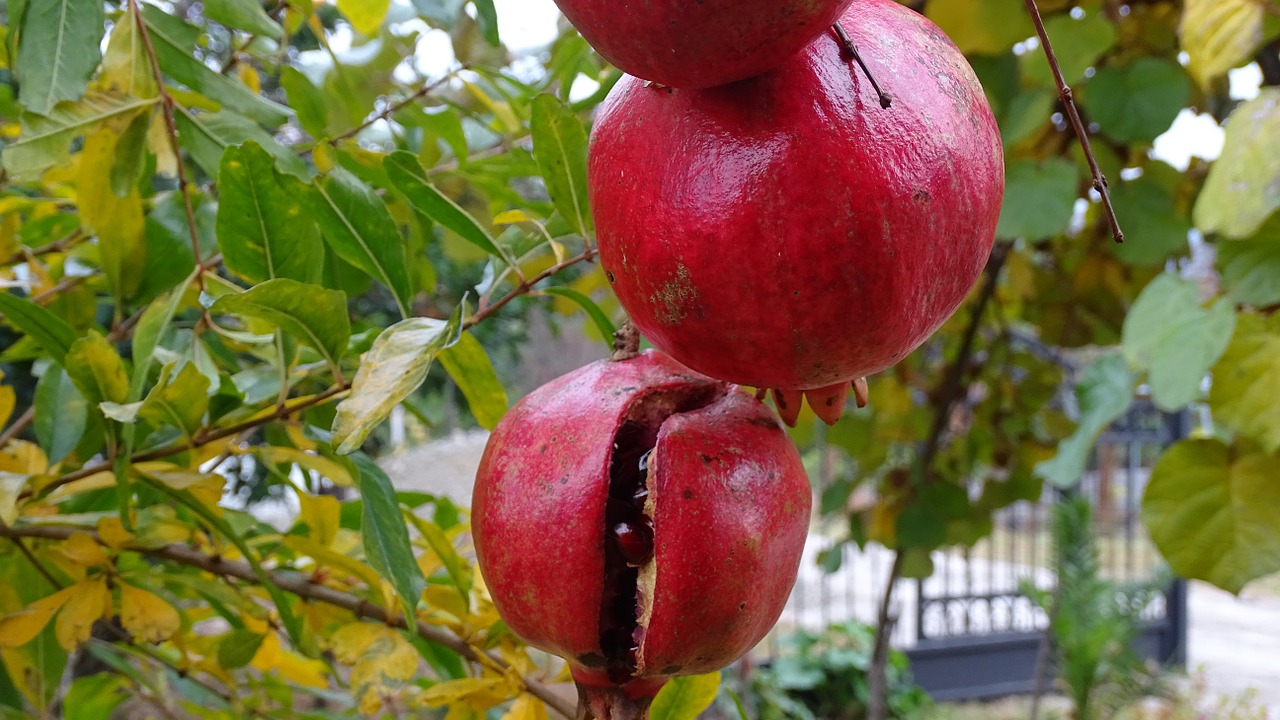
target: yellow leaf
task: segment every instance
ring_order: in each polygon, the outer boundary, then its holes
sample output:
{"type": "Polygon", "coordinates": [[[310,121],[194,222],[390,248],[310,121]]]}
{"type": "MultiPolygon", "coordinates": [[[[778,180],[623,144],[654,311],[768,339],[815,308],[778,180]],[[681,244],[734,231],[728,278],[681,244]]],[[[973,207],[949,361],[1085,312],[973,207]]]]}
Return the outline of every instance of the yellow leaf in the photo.
{"type": "Polygon", "coordinates": [[[103,577],[99,576],[76,583],[68,589],[73,591],[57,618],[54,630],[59,643],[68,653],[89,638],[94,622],[110,614],[112,607],[110,592],[103,577]]]}
{"type": "Polygon", "coordinates": [[[39,475],[48,472],[48,461],[42,449],[34,443],[22,440],[10,440],[5,446],[3,452],[0,452],[0,472],[7,472],[28,475],[39,475]]]}
{"type": "Polygon", "coordinates": [[[46,627],[53,616],[73,595],[77,586],[71,586],[33,603],[17,612],[0,619],[0,648],[15,648],[30,642],[46,627]]]}
{"type": "Polygon", "coordinates": [[[147,147],[156,158],[156,170],[157,174],[168,177],[175,177],[177,173],[177,158],[173,151],[173,146],[169,138],[162,113],[155,113],[148,131],[147,140],[147,147]]]}
{"type": "Polygon", "coordinates": [[[419,701],[429,706],[439,706],[458,702],[476,695],[489,693],[505,685],[505,679],[498,677],[467,678],[443,682],[432,686],[423,691],[418,697],[419,701]]]}
{"type": "Polygon", "coordinates": [[[383,625],[358,622],[342,626],[331,639],[332,649],[338,661],[354,665],[349,679],[353,694],[357,698],[362,713],[374,714],[381,706],[383,697],[401,689],[417,673],[420,657],[415,648],[397,631],[383,625]]]}
{"type": "Polygon", "coordinates": [[[390,0],[337,0],[337,6],[355,30],[364,35],[372,35],[376,33],[385,18],[390,6],[390,0]]]}
{"type": "Polygon", "coordinates": [[[27,474],[22,474],[0,471],[0,521],[7,525],[13,524],[18,516],[18,499],[29,478],[27,474]]]}
{"type": "Polygon", "coordinates": [[[506,225],[524,222],[529,222],[534,219],[522,210],[510,210],[498,214],[493,220],[493,225],[506,225]]]}
{"type": "Polygon", "coordinates": [[[319,688],[328,688],[327,667],[322,661],[306,658],[290,650],[283,648],[277,635],[273,632],[265,635],[263,642],[251,663],[256,668],[265,672],[275,671],[288,680],[304,686],[319,688]]]}
{"type": "Polygon", "coordinates": [[[261,83],[257,70],[253,68],[250,64],[243,63],[238,66],[237,74],[243,83],[256,94],[261,93],[261,83]]]}
{"type": "Polygon", "coordinates": [[[12,387],[6,386],[0,386],[0,427],[5,426],[11,416],[16,404],[16,396],[12,387]]]}
{"type": "Polygon", "coordinates": [[[86,568],[109,563],[109,558],[98,543],[86,532],[76,532],[69,537],[58,549],[60,553],[73,562],[86,568]]]}
{"type": "Polygon", "coordinates": [[[330,645],[336,659],[343,664],[352,665],[363,656],[385,627],[363,622],[356,622],[344,626],[336,631],[330,639],[330,645]]]}
{"type": "Polygon", "coordinates": [[[119,298],[128,298],[136,291],[142,279],[142,258],[145,254],[143,205],[138,191],[133,189],[123,198],[116,196],[111,188],[111,183],[102,181],[109,177],[115,158],[118,135],[106,127],[86,136],[81,153],[76,184],[81,223],[86,232],[98,235],[100,259],[103,270],[119,298]]]}
{"type": "Polygon", "coordinates": [[[121,622],[125,629],[135,638],[144,642],[157,643],[170,639],[180,626],[180,618],[178,612],[170,603],[149,591],[127,584],[121,584],[121,622]]]}
{"type": "Polygon", "coordinates": [[[327,547],[331,544],[340,527],[341,504],[336,498],[326,495],[315,496],[304,493],[299,493],[298,497],[300,508],[298,524],[306,525],[309,530],[308,536],[320,546],[327,547]]]}
{"type": "Polygon", "coordinates": [[[1206,85],[1250,58],[1263,40],[1264,0],[1187,0],[1180,28],[1183,49],[1188,53],[1188,69],[1201,85],[1206,85]]]}
{"type": "Polygon", "coordinates": [[[95,83],[102,89],[131,97],[146,98],[156,97],[158,93],[154,75],[147,59],[134,12],[131,8],[114,24],[102,62],[102,69],[95,83]]]}
{"type": "Polygon", "coordinates": [[[320,545],[311,539],[296,536],[285,536],[282,540],[286,547],[299,553],[311,557],[318,565],[330,567],[344,572],[361,580],[371,588],[377,589],[382,587],[381,577],[370,567],[352,558],[320,545]]]}
{"type": "Polygon", "coordinates": [[[134,539],[134,535],[125,529],[119,517],[107,517],[99,520],[97,524],[98,533],[103,542],[114,551],[119,551],[134,539]]]}
{"type": "Polygon", "coordinates": [[[513,704],[510,710],[503,716],[502,720],[548,720],[548,714],[545,706],[540,700],[526,693],[520,696],[513,704]]]}
{"type": "Polygon", "coordinates": [[[258,448],[257,453],[265,462],[280,464],[292,463],[306,470],[314,471],[322,477],[338,485],[345,487],[353,486],[354,482],[349,471],[341,464],[319,455],[310,453],[294,448],[274,446],[258,448]]]}

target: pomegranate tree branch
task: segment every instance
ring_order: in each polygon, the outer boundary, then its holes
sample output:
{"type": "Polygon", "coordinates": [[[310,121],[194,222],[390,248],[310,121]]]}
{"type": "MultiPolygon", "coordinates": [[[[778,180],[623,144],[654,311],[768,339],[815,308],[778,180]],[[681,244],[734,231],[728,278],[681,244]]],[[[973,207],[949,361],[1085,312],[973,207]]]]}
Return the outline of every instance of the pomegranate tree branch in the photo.
{"type": "Polygon", "coordinates": [[[29,427],[34,420],[34,404],[25,410],[22,415],[15,419],[11,425],[0,434],[0,450],[29,427]]]}
{"type": "Polygon", "coordinates": [[[1025,0],[1025,4],[1037,31],[1043,49],[1058,88],[1061,102],[1081,145],[1093,176],[1093,187],[1099,193],[1115,242],[1124,243],[1124,235],[1111,198],[1107,179],[1102,172],[1090,141],[1088,133],[1074,100],[1073,92],[1066,80],[1057,57],[1053,49],[1036,0],[1025,0]]]}
{"type": "Polygon", "coordinates": [[[339,142],[357,135],[377,122],[388,118],[400,110],[424,98],[456,77],[461,72],[467,69],[469,65],[463,64],[450,71],[438,80],[424,86],[405,98],[390,105],[361,124],[328,140],[329,145],[335,145],[339,142]]]}
{"type": "MultiPolygon", "coordinates": [[[[446,630],[418,621],[410,628],[403,616],[392,614],[382,607],[356,595],[313,582],[309,574],[271,569],[265,573],[266,579],[275,587],[305,600],[322,603],[347,610],[359,617],[376,621],[400,629],[409,629],[422,638],[446,647],[469,660],[505,671],[510,668],[500,657],[473,647],[462,639],[446,630]]],[[[207,554],[187,545],[172,544],[153,548],[126,545],[125,549],[147,556],[199,569],[218,577],[229,577],[254,585],[261,585],[261,578],[249,564],[207,554]]],[[[105,544],[96,532],[73,526],[40,525],[25,527],[12,527],[0,523],[0,537],[12,540],[32,539],[65,540],[77,533],[86,533],[98,543],[105,544]]],[[[574,707],[539,681],[528,678],[521,678],[526,690],[566,717],[573,717],[574,707]]]]}
{"type": "Polygon", "coordinates": [[[572,266],[585,262],[591,262],[594,258],[597,252],[589,246],[582,253],[550,267],[534,276],[521,282],[505,295],[491,304],[478,308],[477,312],[464,322],[464,329],[469,329],[491,316],[506,305],[517,298],[528,293],[540,282],[547,279],[572,266]]]}
{"type": "MultiPolygon", "coordinates": [[[[151,38],[149,29],[138,7],[137,0],[128,0],[128,7],[133,16],[159,94],[166,133],[172,151],[174,155],[179,189],[183,201],[194,261],[197,265],[201,263],[201,253],[196,220],[182,156],[181,146],[175,120],[175,101],[168,91],[151,38]]],[[[196,280],[198,288],[203,292],[204,288],[204,280],[203,273],[197,273],[196,280]]]]}

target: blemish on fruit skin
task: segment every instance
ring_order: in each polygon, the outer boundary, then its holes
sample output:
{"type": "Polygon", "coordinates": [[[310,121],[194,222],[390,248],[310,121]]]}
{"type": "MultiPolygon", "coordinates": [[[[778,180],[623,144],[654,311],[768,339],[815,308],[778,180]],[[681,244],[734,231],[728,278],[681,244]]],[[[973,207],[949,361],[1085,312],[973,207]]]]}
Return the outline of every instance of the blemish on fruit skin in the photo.
{"type": "Polygon", "coordinates": [[[682,263],[677,266],[675,278],[665,283],[661,289],[650,298],[651,303],[655,306],[656,316],[659,322],[668,325],[676,325],[687,316],[686,307],[697,300],[697,290],[692,284],[690,272],[687,267],[682,263]]]}

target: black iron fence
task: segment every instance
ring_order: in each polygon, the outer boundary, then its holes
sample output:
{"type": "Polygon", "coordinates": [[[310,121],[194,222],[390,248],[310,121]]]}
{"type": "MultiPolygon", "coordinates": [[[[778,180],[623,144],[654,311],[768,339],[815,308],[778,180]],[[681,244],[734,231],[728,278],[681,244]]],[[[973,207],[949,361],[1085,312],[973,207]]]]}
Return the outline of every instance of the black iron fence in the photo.
{"type": "MultiPolygon", "coordinates": [[[[1040,501],[1019,503],[998,513],[993,534],[970,548],[934,553],[935,574],[924,581],[898,581],[893,607],[897,619],[892,642],[909,654],[916,679],[938,700],[961,700],[1030,692],[1034,689],[1037,663],[1049,618],[1023,590],[1027,584],[1051,590],[1056,582],[1052,561],[1051,512],[1063,494],[1047,487],[1040,501]]],[[[1102,575],[1120,582],[1148,582],[1159,576],[1161,562],[1140,521],[1140,502],[1152,465],[1164,447],[1187,434],[1187,415],[1166,415],[1140,402],[1100,438],[1084,476],[1071,492],[1090,498],[1102,575]]],[[[845,548],[840,570],[828,574],[818,567],[817,556],[832,543],[816,535],[810,541],[797,585],[779,627],[818,629],[852,619],[874,623],[893,559],[890,552],[881,547],[845,548]]],[[[1185,663],[1187,617],[1186,586],[1180,580],[1145,610],[1145,627],[1135,646],[1144,657],[1175,665],[1185,663]]],[[[776,653],[776,644],[765,643],[764,654],[776,653]]]]}

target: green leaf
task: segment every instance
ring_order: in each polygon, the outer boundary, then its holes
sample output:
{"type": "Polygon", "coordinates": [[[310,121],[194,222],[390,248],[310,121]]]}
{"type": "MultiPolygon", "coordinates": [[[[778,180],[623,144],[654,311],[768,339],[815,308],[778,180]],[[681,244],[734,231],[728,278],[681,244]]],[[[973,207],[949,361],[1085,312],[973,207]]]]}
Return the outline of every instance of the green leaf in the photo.
{"type": "Polygon", "coordinates": [[[587,188],[587,134],[582,123],[570,108],[553,95],[544,93],[533,99],[531,128],[534,145],[534,154],[552,200],[560,213],[579,235],[588,235],[593,228],[587,188]]]}
{"type": "Polygon", "coordinates": [[[34,404],[34,430],[39,444],[52,464],[64,459],[76,448],[84,434],[89,419],[89,406],[68,375],[59,365],[47,369],[36,385],[34,404]]]}
{"type": "Polygon", "coordinates": [[[174,117],[185,148],[200,167],[211,176],[217,176],[220,171],[222,157],[228,148],[252,141],[272,155],[281,171],[299,178],[309,178],[313,173],[296,154],[282,145],[255,123],[242,116],[229,112],[195,114],[180,107],[174,117]]]}
{"type": "Polygon", "coordinates": [[[191,439],[202,426],[202,421],[209,404],[208,390],[211,382],[191,363],[186,363],[171,380],[173,365],[166,365],[162,371],[159,379],[138,410],[138,417],[155,427],[167,425],[177,428],[191,439]]]}
{"type": "Polygon", "coordinates": [[[164,301],[153,302],[143,313],[135,329],[133,340],[134,369],[130,384],[130,401],[135,400],[139,398],[148,373],[155,358],[155,351],[164,334],[168,329],[181,303],[188,286],[195,279],[195,271],[181,285],[174,289],[164,301]]]}
{"type": "Polygon", "coordinates": [[[391,181],[415,209],[490,255],[506,258],[493,239],[474,217],[435,187],[427,177],[415,155],[406,151],[396,151],[383,160],[383,167],[391,181]]]}
{"type": "Polygon", "coordinates": [[[0,312],[8,324],[32,337],[59,366],[65,366],[65,356],[77,338],[77,334],[73,328],[60,318],[38,304],[5,292],[0,292],[0,312]]]}
{"type": "Polygon", "coordinates": [[[357,473],[360,494],[363,502],[361,534],[367,562],[381,575],[390,581],[402,600],[406,617],[411,621],[416,615],[416,608],[427,584],[414,557],[407,527],[390,479],[371,459],[361,453],[352,456],[357,473]]]}
{"type": "Polygon", "coordinates": [[[614,324],[599,306],[587,295],[571,288],[558,286],[543,289],[538,292],[565,298],[575,303],[585,311],[606,343],[612,347],[613,337],[617,330],[614,324]]]}
{"type": "Polygon", "coordinates": [[[218,663],[227,670],[234,670],[247,666],[257,653],[266,637],[261,634],[243,628],[229,631],[219,642],[217,652],[218,663]]]}
{"type": "Polygon", "coordinates": [[[288,191],[278,176],[272,156],[250,140],[241,146],[229,148],[223,156],[218,181],[220,196],[217,218],[217,237],[227,268],[248,281],[255,283],[278,278],[286,278],[304,282],[316,282],[319,278],[323,262],[323,247],[315,225],[305,213],[300,198],[288,191]]]}
{"type": "Polygon", "coordinates": [[[1160,552],[1180,577],[1204,580],[1233,593],[1239,593],[1249,581],[1280,571],[1280,481],[1280,457],[1248,447],[1232,448],[1215,439],[1181,441],[1165,452],[1154,468],[1142,502],[1142,518],[1160,552]]]}
{"type": "Polygon", "coordinates": [[[1280,396],[1280,314],[1269,318],[1253,313],[1244,313],[1239,316],[1234,337],[1213,373],[1213,382],[1210,393],[1210,407],[1215,418],[1261,444],[1269,452],[1280,450],[1280,403],[1275,402],[1280,396]]]}
{"type": "Polygon", "coordinates": [[[458,307],[447,321],[418,317],[404,320],[382,331],[362,361],[353,381],[350,395],[337,406],[332,441],[339,453],[346,454],[358,449],[370,432],[390,414],[391,410],[418,387],[424,380],[432,362],[440,352],[458,342],[461,334],[462,307],[458,307]]]}
{"type": "Polygon", "coordinates": [[[411,511],[405,511],[405,515],[418,531],[431,549],[440,559],[450,579],[451,583],[458,592],[465,607],[471,607],[470,598],[473,582],[470,565],[461,558],[453,544],[438,525],[423,518],[411,511]]]}
{"type": "Polygon", "coordinates": [[[85,91],[89,77],[98,65],[100,58],[99,48],[105,32],[105,6],[97,0],[45,0],[30,4],[22,20],[22,30],[15,72],[21,89],[19,100],[26,109],[40,115],[48,115],[59,102],[78,100],[85,91]]]}
{"type": "Polygon", "coordinates": [[[664,685],[655,698],[650,708],[649,715],[650,720],[694,720],[713,703],[720,687],[720,673],[710,673],[704,675],[674,677],[664,685]]]}
{"type": "Polygon", "coordinates": [[[1264,3],[1253,0],[1186,0],[1180,28],[1181,44],[1188,57],[1188,70],[1200,84],[1207,87],[1215,79],[1249,60],[1263,40],[1264,3]]]}
{"type": "Polygon", "coordinates": [[[110,720],[117,709],[131,694],[124,677],[110,673],[100,673],[75,678],[67,689],[63,706],[66,720],[110,720]]]}
{"type": "Polygon", "coordinates": [[[233,28],[274,39],[280,39],[283,35],[283,29],[264,10],[259,0],[203,0],[204,13],[208,18],[233,28]]]}
{"type": "Polygon", "coordinates": [[[473,4],[476,10],[476,21],[483,37],[491,46],[496,47],[500,46],[499,28],[496,10],[493,0],[473,0],[473,4]]]}
{"type": "Polygon", "coordinates": [[[328,113],[328,105],[323,95],[302,72],[292,66],[285,65],[281,70],[281,84],[287,93],[290,104],[297,114],[299,124],[313,137],[318,138],[324,135],[329,122],[328,113]]]}
{"type": "Polygon", "coordinates": [[[926,7],[927,16],[942,28],[965,54],[997,54],[1007,51],[1015,44],[1035,35],[1035,30],[1026,15],[1025,7],[1021,0],[965,0],[961,2],[929,2],[926,7]]]}
{"type": "Polygon", "coordinates": [[[136,114],[156,103],[155,99],[121,98],[97,92],[89,92],[79,102],[60,105],[44,116],[24,113],[22,119],[22,130],[18,140],[4,148],[4,165],[9,174],[17,179],[35,180],[49,168],[67,161],[71,141],[101,124],[111,122],[118,122],[125,127],[136,114]]]}
{"type": "Polygon", "coordinates": [[[1161,266],[1171,256],[1188,254],[1190,250],[1188,236],[1191,226],[1190,222],[1173,209],[1178,205],[1170,188],[1166,187],[1164,175],[1174,175],[1177,180],[1182,178],[1173,168],[1158,162],[1148,167],[1142,177],[1134,181],[1117,183],[1111,187],[1112,197],[1126,234],[1126,242],[1122,244],[1111,243],[1107,246],[1115,256],[1128,264],[1138,266],[1161,266]]]}
{"type": "Polygon", "coordinates": [[[385,204],[375,191],[346,170],[336,168],[309,186],[290,180],[286,183],[308,206],[322,233],[335,254],[392,290],[402,316],[408,316],[408,306],[413,294],[404,244],[385,204]]]}
{"type": "Polygon", "coordinates": [[[1212,166],[1196,204],[1194,217],[1197,227],[1206,233],[1217,233],[1233,238],[1247,238],[1258,232],[1270,216],[1280,208],[1280,88],[1263,88],[1258,97],[1239,106],[1227,121],[1224,147],[1221,156],[1212,166]]]}
{"type": "Polygon", "coordinates": [[[157,61],[164,72],[178,82],[216,102],[225,109],[235,111],[273,128],[285,123],[291,114],[288,108],[271,101],[244,85],[205,65],[193,52],[201,37],[200,30],[158,7],[146,3],[141,11],[152,41],[157,61]]]}
{"type": "Polygon", "coordinates": [[[282,278],[265,282],[239,294],[222,296],[211,307],[212,312],[235,314],[262,319],[291,334],[301,342],[317,350],[338,373],[338,362],[345,350],[350,336],[350,321],[348,316],[346,295],[341,292],[282,278]]]}
{"type": "Polygon", "coordinates": [[[1224,288],[1231,298],[1241,304],[1263,307],[1280,304],[1280,213],[1276,213],[1257,235],[1249,239],[1219,243],[1216,248],[1218,255],[1217,259],[1224,288]]]}
{"type": "Polygon", "coordinates": [[[485,429],[492,430],[508,409],[508,398],[483,346],[471,333],[463,333],[455,344],[445,349],[439,356],[440,363],[459,387],[479,425],[485,429]]]}
{"type": "Polygon", "coordinates": [[[1119,141],[1131,143],[1147,143],[1164,133],[1191,99],[1192,87],[1184,69],[1175,62],[1148,56],[1139,58],[1126,66],[1118,67],[1109,65],[1101,68],[1084,89],[1083,102],[1092,120],[1100,125],[1104,134],[1119,141]]]}
{"type": "MultiPolygon", "coordinates": [[[[1069,13],[1057,14],[1045,20],[1046,29],[1053,43],[1053,48],[1068,84],[1074,86],[1084,80],[1086,71],[1096,63],[1100,57],[1115,45],[1117,38],[1116,25],[1099,9],[1078,18],[1069,13]]],[[[1022,55],[1026,77],[1041,88],[1052,88],[1056,96],[1056,83],[1042,52],[1037,50],[1022,55]]]]}
{"type": "Polygon", "coordinates": [[[147,136],[153,120],[153,113],[144,112],[138,114],[129,125],[116,144],[115,153],[111,166],[109,187],[112,193],[119,197],[127,196],[135,189],[141,177],[147,155],[147,136]]]}
{"type": "Polygon", "coordinates": [[[1119,354],[1110,354],[1097,360],[1082,372],[1076,387],[1080,417],[1075,432],[1060,443],[1056,456],[1035,466],[1036,474],[1059,487],[1069,487],[1078,482],[1085,472],[1090,452],[1100,434],[1113,422],[1124,414],[1132,403],[1133,381],[1124,358],[1119,354]]]}
{"type": "Polygon", "coordinates": [[[355,30],[363,35],[370,36],[376,35],[384,20],[390,7],[390,0],[337,0],[337,7],[347,19],[355,30]]]}
{"type": "Polygon", "coordinates": [[[125,403],[128,394],[129,382],[124,363],[114,347],[99,332],[91,330],[87,335],[76,340],[66,354],[65,367],[70,378],[87,402],[95,407],[104,402],[125,403]]]}
{"type": "Polygon", "coordinates": [[[1075,165],[1066,160],[1056,159],[1043,162],[1020,160],[1012,162],[1007,169],[1006,191],[1003,209],[997,231],[998,237],[1008,239],[1019,238],[1034,240],[1055,236],[1065,231],[1072,216],[1077,195],[1075,165]]]}
{"type": "Polygon", "coordinates": [[[1226,349],[1235,326],[1234,304],[1224,297],[1205,309],[1201,304],[1198,284],[1170,274],[1162,274],[1149,284],[1134,304],[1125,320],[1123,332],[1124,355],[1135,368],[1148,371],[1152,397],[1157,406],[1168,411],[1179,409],[1199,398],[1204,378],[1226,349]]]}

